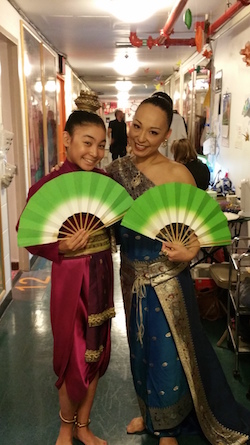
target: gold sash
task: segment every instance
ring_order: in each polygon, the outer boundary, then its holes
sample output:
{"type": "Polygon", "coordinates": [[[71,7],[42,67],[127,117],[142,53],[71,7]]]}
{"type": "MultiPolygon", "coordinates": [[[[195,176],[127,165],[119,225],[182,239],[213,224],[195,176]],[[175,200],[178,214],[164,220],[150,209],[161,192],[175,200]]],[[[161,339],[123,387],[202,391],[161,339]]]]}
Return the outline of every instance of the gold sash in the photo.
{"type": "Polygon", "coordinates": [[[84,248],[64,255],[65,258],[72,258],[76,257],[89,255],[95,253],[101,252],[110,249],[110,242],[106,228],[105,228],[98,230],[98,233],[91,235],[90,236],[88,240],[87,244],[84,248]]]}

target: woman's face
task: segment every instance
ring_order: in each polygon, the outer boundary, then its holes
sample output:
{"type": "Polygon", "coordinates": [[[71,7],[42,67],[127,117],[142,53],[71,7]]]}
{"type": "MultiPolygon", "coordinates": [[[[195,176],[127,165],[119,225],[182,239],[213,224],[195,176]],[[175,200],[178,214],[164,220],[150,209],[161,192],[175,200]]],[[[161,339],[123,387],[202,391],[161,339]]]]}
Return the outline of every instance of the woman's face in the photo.
{"type": "Polygon", "coordinates": [[[137,156],[146,157],[156,153],[160,145],[170,136],[171,132],[168,128],[167,115],[161,108],[151,104],[144,104],[139,106],[135,114],[129,133],[129,139],[133,153],[137,156]]]}
{"type": "Polygon", "coordinates": [[[71,162],[79,166],[82,170],[89,171],[93,170],[97,165],[103,158],[105,153],[106,136],[105,131],[102,127],[94,124],[88,124],[84,125],[75,126],[74,131],[71,137],[68,132],[64,132],[64,144],[67,150],[67,159],[71,162]]]}

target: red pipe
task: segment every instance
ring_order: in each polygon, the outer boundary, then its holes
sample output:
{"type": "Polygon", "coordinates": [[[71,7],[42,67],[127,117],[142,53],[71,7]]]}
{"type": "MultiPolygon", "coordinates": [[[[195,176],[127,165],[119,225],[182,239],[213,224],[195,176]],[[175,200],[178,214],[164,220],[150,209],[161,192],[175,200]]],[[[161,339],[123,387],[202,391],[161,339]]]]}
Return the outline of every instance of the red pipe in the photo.
{"type": "Polygon", "coordinates": [[[166,47],[173,46],[195,46],[195,40],[194,38],[184,39],[177,39],[163,38],[160,42],[159,37],[157,39],[153,39],[150,35],[147,40],[138,38],[136,32],[131,32],[129,37],[130,41],[131,44],[136,47],[146,46],[150,49],[154,46],[161,46],[165,45],[166,47]]]}
{"type": "MultiPolygon", "coordinates": [[[[173,31],[173,25],[178,19],[188,0],[177,0],[176,5],[172,9],[170,13],[169,17],[160,35],[157,39],[153,39],[150,35],[147,40],[145,39],[140,39],[135,32],[130,32],[130,43],[134,46],[139,47],[147,45],[150,49],[154,46],[164,45],[167,47],[172,46],[193,46],[193,39],[170,39],[169,36],[173,31]]],[[[230,7],[222,16],[211,25],[209,26],[207,35],[210,36],[214,34],[217,30],[220,27],[228,20],[234,16],[239,10],[245,6],[250,5],[250,0],[238,0],[235,4],[230,7]]],[[[205,22],[199,22],[202,24],[205,22]]]]}
{"type": "Polygon", "coordinates": [[[162,34],[166,37],[168,37],[173,31],[174,25],[178,19],[185,6],[188,1],[189,0],[177,0],[176,4],[173,7],[168,18],[167,22],[166,22],[162,31],[162,34]]]}
{"type": "Polygon", "coordinates": [[[136,32],[130,32],[130,38],[129,36],[130,42],[133,46],[140,47],[142,46],[143,42],[143,40],[138,37],[137,36],[136,32]]]}
{"type": "MultiPolygon", "coordinates": [[[[226,11],[223,15],[216,20],[213,24],[209,26],[208,32],[208,36],[213,35],[224,23],[235,15],[239,10],[245,6],[247,6],[247,3],[242,0],[240,0],[227,9],[226,11]]],[[[248,4],[250,4],[249,1],[248,4]]]]}
{"type": "Polygon", "coordinates": [[[166,38],[164,44],[166,47],[173,46],[194,46],[196,45],[195,40],[194,38],[186,39],[174,39],[166,38]]]}

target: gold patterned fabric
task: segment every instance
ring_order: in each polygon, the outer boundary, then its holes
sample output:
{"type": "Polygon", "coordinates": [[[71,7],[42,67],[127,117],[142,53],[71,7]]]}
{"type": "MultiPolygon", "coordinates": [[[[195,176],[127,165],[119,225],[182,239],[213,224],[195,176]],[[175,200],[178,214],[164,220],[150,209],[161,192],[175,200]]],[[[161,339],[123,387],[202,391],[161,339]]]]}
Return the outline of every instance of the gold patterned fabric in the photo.
{"type": "Polygon", "coordinates": [[[106,310],[101,313],[94,314],[88,315],[88,325],[91,327],[99,326],[101,325],[107,320],[114,317],[115,315],[115,311],[113,307],[106,310]]]}
{"type": "Polygon", "coordinates": [[[89,363],[91,363],[98,362],[104,349],[103,345],[101,345],[98,350],[94,350],[86,349],[85,356],[86,361],[89,363]]]}
{"type": "Polygon", "coordinates": [[[223,445],[234,444],[242,444],[247,443],[249,436],[228,428],[220,423],[216,418],[209,405],[201,377],[196,357],[196,353],[190,328],[189,320],[181,289],[177,279],[174,278],[156,286],[155,289],[164,312],[168,320],[171,330],[188,382],[198,420],[203,432],[210,443],[223,445]]]}
{"type": "Polygon", "coordinates": [[[87,244],[85,248],[74,252],[72,252],[69,254],[64,254],[65,259],[66,258],[75,257],[89,255],[91,254],[101,252],[110,249],[110,241],[107,230],[106,228],[99,230],[98,233],[91,235],[88,240],[87,244]]]}
{"type": "MultiPolygon", "coordinates": [[[[138,339],[142,344],[143,338],[143,332],[144,330],[142,322],[142,311],[141,304],[142,300],[145,296],[146,291],[145,286],[150,285],[154,287],[158,284],[167,280],[175,276],[180,272],[187,267],[187,263],[178,263],[178,264],[170,262],[166,256],[162,255],[150,262],[140,261],[130,261],[126,256],[122,255],[121,259],[122,271],[122,283],[124,284],[123,289],[127,287],[126,283],[132,283],[132,294],[136,294],[137,306],[138,319],[137,323],[138,327],[138,339]]],[[[127,311],[127,321],[129,325],[129,317],[131,306],[127,311]]],[[[131,304],[131,294],[129,293],[126,295],[130,295],[129,299],[131,304]]],[[[128,300],[127,303],[125,301],[126,306],[128,306],[128,300]]]]}

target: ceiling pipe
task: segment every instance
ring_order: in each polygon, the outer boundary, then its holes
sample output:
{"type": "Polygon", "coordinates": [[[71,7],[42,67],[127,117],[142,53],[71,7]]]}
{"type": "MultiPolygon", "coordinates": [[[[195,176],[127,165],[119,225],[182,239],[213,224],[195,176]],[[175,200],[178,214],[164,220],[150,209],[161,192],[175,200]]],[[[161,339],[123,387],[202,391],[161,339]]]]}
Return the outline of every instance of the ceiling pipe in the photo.
{"type": "Polygon", "coordinates": [[[189,0],[177,0],[170,13],[168,19],[163,28],[161,32],[162,35],[168,38],[169,36],[173,31],[174,25],[178,19],[188,1],[189,0]]]}
{"type": "MultiPolygon", "coordinates": [[[[140,47],[143,45],[143,39],[141,39],[137,36],[136,32],[132,32],[131,30],[129,38],[130,42],[133,45],[131,46],[140,47]]],[[[145,40],[146,42],[146,39],[145,40]]]]}
{"type": "MultiPolygon", "coordinates": [[[[174,24],[178,19],[188,0],[178,0],[175,5],[172,9],[169,16],[168,20],[165,24],[160,36],[154,40],[151,35],[146,39],[141,39],[137,36],[136,32],[131,32],[129,37],[131,45],[138,47],[147,46],[151,49],[153,46],[157,46],[164,45],[168,48],[170,46],[195,46],[194,39],[170,39],[169,34],[173,33],[173,28],[174,24]]],[[[250,0],[238,0],[235,4],[230,7],[222,16],[211,25],[209,27],[207,32],[207,36],[213,35],[224,23],[230,19],[242,8],[246,6],[250,5],[250,0]]],[[[200,22],[200,24],[204,25],[204,22],[200,22]]]]}
{"type": "Polygon", "coordinates": [[[208,31],[208,36],[210,36],[214,34],[224,23],[230,19],[241,9],[245,6],[249,5],[250,4],[249,0],[238,0],[236,3],[229,7],[223,15],[217,19],[214,23],[209,26],[208,31]]]}
{"type": "Polygon", "coordinates": [[[166,47],[173,46],[194,46],[196,45],[195,40],[194,38],[186,39],[173,39],[167,38],[166,40],[165,38],[164,44],[166,47]]]}
{"type": "Polygon", "coordinates": [[[150,49],[154,46],[156,46],[165,45],[166,47],[173,46],[195,46],[195,40],[194,38],[184,39],[175,39],[165,38],[164,36],[164,40],[160,44],[159,41],[159,37],[155,39],[153,39],[151,35],[146,39],[142,39],[138,38],[136,32],[131,32],[130,35],[130,42],[133,46],[137,47],[146,46],[150,49]]]}
{"type": "MultiPolygon", "coordinates": [[[[175,41],[170,41],[169,36],[173,31],[174,25],[178,19],[184,8],[188,0],[177,0],[170,13],[168,19],[165,24],[161,31],[161,35],[156,39],[154,39],[150,36],[146,39],[139,39],[135,32],[130,32],[130,43],[134,46],[139,47],[147,45],[150,49],[154,46],[165,45],[165,41],[167,40],[167,47],[172,46],[170,45],[175,45],[175,41]]],[[[191,41],[191,45],[190,44],[190,39],[184,40],[186,39],[179,39],[183,42],[182,45],[183,46],[193,46],[191,41]]]]}

